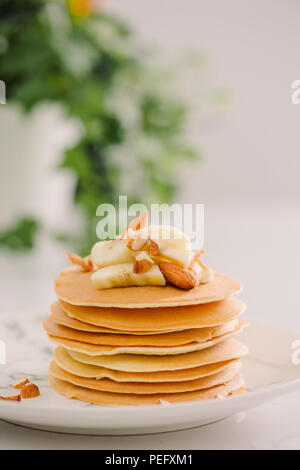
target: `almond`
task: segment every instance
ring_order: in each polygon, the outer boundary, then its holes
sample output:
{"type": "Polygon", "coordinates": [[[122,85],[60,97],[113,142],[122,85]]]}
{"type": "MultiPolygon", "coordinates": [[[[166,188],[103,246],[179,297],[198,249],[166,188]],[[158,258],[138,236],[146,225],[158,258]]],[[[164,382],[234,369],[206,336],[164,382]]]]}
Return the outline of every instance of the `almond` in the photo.
{"type": "Polygon", "coordinates": [[[159,400],[155,403],[162,405],[167,406],[172,406],[172,405],[169,401],[162,399],[157,399],[159,400]]]}
{"type": "Polygon", "coordinates": [[[19,401],[17,402],[21,401],[21,396],[19,393],[18,395],[10,396],[0,396],[0,400],[15,401],[19,401]]]}
{"type": "Polygon", "coordinates": [[[237,395],[241,394],[246,393],[247,389],[243,386],[242,386],[239,388],[234,390],[229,393],[229,396],[237,395]]]}
{"type": "Polygon", "coordinates": [[[143,250],[143,249],[148,242],[149,241],[147,239],[139,238],[136,239],[130,239],[127,245],[127,248],[130,250],[135,251],[139,251],[143,250]]]}
{"type": "Polygon", "coordinates": [[[135,255],[135,259],[138,260],[146,260],[152,264],[154,264],[154,260],[151,258],[147,252],[148,251],[141,251],[135,255]]]}
{"type": "Polygon", "coordinates": [[[208,269],[207,266],[204,265],[201,259],[202,255],[204,254],[206,250],[205,249],[201,249],[198,253],[196,253],[194,257],[194,261],[198,263],[203,269],[208,269]]]}
{"type": "Polygon", "coordinates": [[[154,240],[149,239],[149,253],[151,257],[153,256],[157,256],[159,253],[159,247],[156,242],[152,241],[154,240]]]}
{"type": "Polygon", "coordinates": [[[139,273],[139,274],[148,272],[152,267],[153,265],[153,263],[145,259],[141,259],[139,260],[135,260],[133,267],[133,272],[135,273],[139,273]]]}
{"type": "Polygon", "coordinates": [[[200,283],[207,283],[212,280],[213,276],[213,271],[205,265],[203,263],[201,259],[201,257],[205,252],[204,248],[197,253],[195,255],[189,268],[191,270],[194,272],[197,278],[200,283]]]}
{"type": "Polygon", "coordinates": [[[40,392],[38,388],[35,384],[31,383],[28,383],[22,387],[21,390],[21,396],[24,400],[25,399],[36,397],[40,395],[40,392]]]}
{"type": "Polygon", "coordinates": [[[132,220],[128,226],[128,228],[130,228],[134,230],[139,230],[145,228],[147,225],[148,224],[149,212],[144,212],[144,213],[135,218],[133,221],[132,220]]]}
{"type": "Polygon", "coordinates": [[[188,290],[193,288],[198,285],[198,281],[195,275],[190,271],[176,264],[167,262],[163,262],[158,264],[159,267],[166,280],[172,284],[182,289],[188,290]]]}
{"type": "Polygon", "coordinates": [[[145,228],[148,224],[149,212],[145,212],[137,217],[129,223],[129,224],[123,231],[120,236],[121,239],[124,239],[126,235],[128,230],[130,229],[134,231],[140,230],[145,228]]]}
{"type": "Polygon", "coordinates": [[[81,266],[84,271],[91,271],[95,268],[94,267],[93,263],[89,257],[85,258],[83,258],[76,254],[71,253],[67,251],[66,254],[71,262],[73,264],[81,266]]]}
{"type": "Polygon", "coordinates": [[[12,387],[16,389],[20,389],[25,385],[28,383],[29,383],[29,379],[25,376],[20,376],[22,377],[17,377],[14,381],[12,385],[12,387]]]}

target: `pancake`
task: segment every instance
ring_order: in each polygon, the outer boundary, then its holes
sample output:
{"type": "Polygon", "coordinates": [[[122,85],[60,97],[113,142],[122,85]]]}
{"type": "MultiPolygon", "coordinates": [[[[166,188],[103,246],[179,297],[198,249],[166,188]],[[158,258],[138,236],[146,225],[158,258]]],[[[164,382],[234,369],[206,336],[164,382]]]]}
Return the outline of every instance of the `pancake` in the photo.
{"type": "Polygon", "coordinates": [[[220,372],[210,376],[187,381],[154,383],[124,382],[120,383],[110,379],[105,378],[100,380],[84,378],[69,373],[59,367],[54,360],[50,365],[50,374],[55,377],[78,386],[95,390],[115,393],[136,394],[178,393],[190,391],[201,390],[224,384],[231,380],[240,370],[241,365],[239,361],[232,364],[220,372]]]}
{"type": "Polygon", "coordinates": [[[176,330],[217,326],[229,321],[236,319],[245,310],[245,304],[237,298],[232,297],[221,301],[200,305],[195,305],[187,307],[175,307],[173,308],[165,307],[138,309],[130,309],[91,307],[80,307],[69,304],[65,302],[60,302],[61,306],[66,313],[78,320],[98,326],[107,327],[113,329],[131,331],[147,331],[176,330]]]}
{"type": "Polygon", "coordinates": [[[165,334],[173,330],[149,331],[129,331],[112,329],[104,327],[94,325],[80,321],[67,315],[62,308],[59,302],[56,302],[51,305],[51,315],[50,317],[52,321],[60,325],[64,326],[81,331],[100,333],[123,334],[138,335],[165,334]]]}
{"type": "Polygon", "coordinates": [[[197,379],[215,374],[223,370],[229,365],[240,360],[238,359],[234,359],[187,369],[167,371],[149,372],[125,372],[107,369],[102,367],[86,364],[84,364],[74,360],[67,351],[67,350],[60,346],[58,346],[54,352],[54,359],[60,368],[71,374],[86,378],[102,379],[105,378],[120,382],[150,382],[154,383],[163,382],[173,382],[197,379]]]}
{"type": "Polygon", "coordinates": [[[55,292],[60,299],[70,304],[80,306],[110,307],[119,308],[144,308],[165,306],[170,307],[199,304],[221,300],[229,296],[236,295],[241,291],[242,287],[241,283],[223,274],[219,274],[215,273],[212,281],[189,290],[184,290],[171,286],[165,286],[163,287],[155,286],[116,288],[101,290],[97,289],[91,280],[91,272],[84,272],[78,266],[72,266],[63,270],[55,280],[55,292]]]}
{"type": "Polygon", "coordinates": [[[114,405],[121,406],[132,405],[155,404],[161,403],[160,399],[171,403],[176,402],[182,402],[196,400],[201,400],[224,397],[234,393],[244,392],[244,380],[239,372],[235,377],[224,385],[220,385],[206,389],[189,392],[166,394],[141,395],[131,394],[122,394],[107,392],[102,392],[78,386],[54,377],[50,373],[49,378],[49,382],[54,389],[68,398],[74,398],[82,401],[99,405],[114,405]]]}
{"type": "Polygon", "coordinates": [[[189,353],[183,354],[164,356],[126,354],[112,355],[93,356],[70,350],[68,352],[73,359],[82,363],[94,365],[120,371],[129,372],[143,372],[166,371],[186,369],[215,363],[240,357],[246,355],[248,351],[247,347],[240,343],[235,339],[231,338],[209,348],[189,353]]]}
{"type": "Polygon", "coordinates": [[[54,336],[48,334],[49,339],[56,344],[61,345],[67,349],[84,353],[85,354],[93,356],[112,355],[126,354],[139,355],[173,355],[178,355],[209,348],[241,332],[248,323],[239,321],[232,331],[226,334],[208,340],[200,343],[198,342],[192,342],[187,344],[175,346],[113,346],[90,344],[54,336]]]}
{"type": "Polygon", "coordinates": [[[202,343],[214,338],[230,332],[237,326],[238,320],[234,320],[219,326],[207,328],[187,330],[165,334],[140,336],[136,335],[115,334],[83,332],[56,324],[49,317],[45,319],[43,324],[44,328],[49,335],[62,338],[85,343],[97,345],[124,346],[173,346],[182,345],[195,342],[202,343]]]}

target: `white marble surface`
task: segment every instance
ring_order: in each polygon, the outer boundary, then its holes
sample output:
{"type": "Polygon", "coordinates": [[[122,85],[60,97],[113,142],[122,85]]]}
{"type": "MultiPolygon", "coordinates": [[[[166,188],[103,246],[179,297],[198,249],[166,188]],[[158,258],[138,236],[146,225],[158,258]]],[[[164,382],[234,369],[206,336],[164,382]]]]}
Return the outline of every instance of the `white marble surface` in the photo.
{"type": "MultiPolygon", "coordinates": [[[[247,319],[253,318],[291,328],[300,331],[298,287],[299,277],[299,253],[298,244],[300,229],[298,205],[274,206],[265,207],[208,207],[206,211],[206,242],[210,264],[222,271],[228,272],[244,281],[245,290],[241,297],[248,302],[247,319]]],[[[0,449],[153,449],[157,448],[176,449],[300,449],[300,393],[296,392],[255,409],[204,427],[185,431],[143,436],[79,436],[31,430],[0,421],[0,449]]],[[[36,379],[45,373],[45,365],[51,354],[51,348],[41,326],[42,318],[46,315],[48,305],[54,297],[52,279],[62,261],[59,251],[56,257],[43,255],[42,266],[29,260],[1,258],[2,264],[5,268],[0,275],[0,281],[3,287],[0,298],[0,338],[5,339],[9,345],[8,360],[13,363],[16,359],[23,361],[22,372],[34,373],[36,379]],[[25,335],[28,339],[26,348],[18,346],[25,335]]]]}

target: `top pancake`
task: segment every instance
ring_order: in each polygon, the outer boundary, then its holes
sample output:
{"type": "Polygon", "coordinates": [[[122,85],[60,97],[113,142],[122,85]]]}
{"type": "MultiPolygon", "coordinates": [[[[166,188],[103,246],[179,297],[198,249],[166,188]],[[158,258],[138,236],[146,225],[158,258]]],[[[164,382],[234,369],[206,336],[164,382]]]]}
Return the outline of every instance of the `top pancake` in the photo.
{"type": "Polygon", "coordinates": [[[78,267],[71,266],[61,272],[59,276],[55,279],[55,290],[58,297],[62,300],[70,304],[80,306],[108,307],[123,308],[140,308],[169,307],[192,305],[218,301],[230,296],[238,294],[242,288],[241,283],[223,274],[214,274],[213,280],[206,284],[202,284],[195,288],[187,291],[169,285],[164,287],[153,286],[137,287],[115,288],[102,290],[96,289],[90,278],[91,272],[84,272],[78,267]]]}

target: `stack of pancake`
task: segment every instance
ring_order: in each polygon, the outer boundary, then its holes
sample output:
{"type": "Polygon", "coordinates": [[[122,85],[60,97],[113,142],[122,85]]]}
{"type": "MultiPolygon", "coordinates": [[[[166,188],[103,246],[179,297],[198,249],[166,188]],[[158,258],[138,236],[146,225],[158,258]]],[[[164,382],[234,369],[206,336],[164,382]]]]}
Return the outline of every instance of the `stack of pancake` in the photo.
{"type": "Polygon", "coordinates": [[[97,290],[90,279],[91,273],[82,271],[80,267],[71,267],[62,271],[55,282],[56,293],[59,299],[51,308],[51,314],[43,323],[50,340],[57,344],[50,370],[49,380],[54,389],[67,397],[101,405],[131,405],[189,401],[223,397],[245,391],[243,378],[240,372],[240,358],[247,353],[247,348],[234,338],[247,324],[239,319],[246,305],[234,296],[241,291],[241,284],[228,276],[215,273],[213,280],[187,291],[172,286],[160,287],[153,286],[116,288],[104,290],[97,290]]]}

